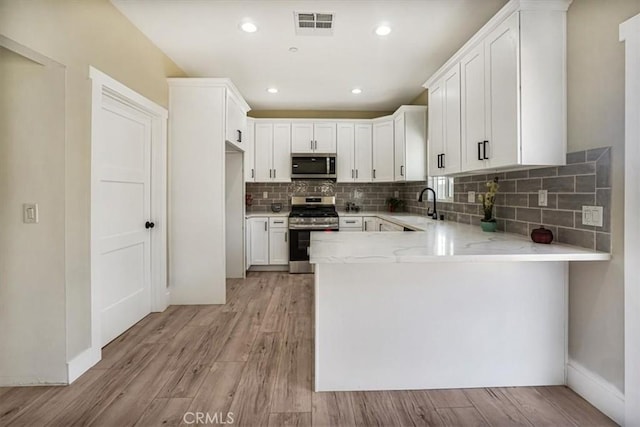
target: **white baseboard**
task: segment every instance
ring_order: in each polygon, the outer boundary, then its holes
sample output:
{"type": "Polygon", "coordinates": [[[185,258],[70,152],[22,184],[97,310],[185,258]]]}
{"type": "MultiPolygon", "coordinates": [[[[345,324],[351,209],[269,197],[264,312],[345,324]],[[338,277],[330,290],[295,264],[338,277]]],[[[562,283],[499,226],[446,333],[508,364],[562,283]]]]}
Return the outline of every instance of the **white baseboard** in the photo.
{"type": "Polygon", "coordinates": [[[576,361],[569,359],[567,366],[567,386],[581,396],[599,410],[619,424],[624,426],[625,410],[624,394],[610,383],[598,375],[589,370],[576,361]]]}
{"type": "Polygon", "coordinates": [[[101,360],[101,350],[99,349],[89,348],[78,355],[67,363],[68,373],[68,385],[73,382],[89,369],[101,360]]]}
{"type": "Polygon", "coordinates": [[[18,387],[43,386],[47,386],[66,385],[65,382],[58,381],[44,380],[38,377],[24,376],[0,376],[0,387],[18,387]]]}

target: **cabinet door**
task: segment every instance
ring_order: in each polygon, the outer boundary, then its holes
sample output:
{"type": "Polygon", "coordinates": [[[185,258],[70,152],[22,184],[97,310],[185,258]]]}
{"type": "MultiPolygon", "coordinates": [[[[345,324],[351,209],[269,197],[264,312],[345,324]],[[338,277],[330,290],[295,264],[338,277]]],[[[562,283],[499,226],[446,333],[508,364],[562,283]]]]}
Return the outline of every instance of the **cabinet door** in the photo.
{"type": "Polygon", "coordinates": [[[444,130],[442,148],[443,155],[440,162],[442,171],[446,174],[450,174],[460,172],[461,166],[461,130],[460,107],[460,77],[459,66],[455,66],[452,70],[445,75],[443,84],[444,94],[442,104],[444,116],[444,130]]]}
{"type": "Polygon", "coordinates": [[[246,115],[240,106],[239,102],[232,95],[228,94],[227,99],[226,124],[226,140],[240,147],[243,146],[245,128],[246,126],[246,115]]]}
{"type": "Polygon", "coordinates": [[[250,251],[250,256],[251,258],[250,265],[269,265],[269,242],[268,219],[267,217],[257,217],[248,219],[250,226],[249,233],[251,238],[250,251]]]}
{"type": "Polygon", "coordinates": [[[430,176],[439,176],[443,174],[441,167],[441,159],[444,152],[444,91],[445,93],[443,81],[439,81],[429,87],[429,104],[428,115],[429,119],[428,140],[428,172],[430,176]]]}
{"type": "Polygon", "coordinates": [[[337,126],[337,156],[336,160],[337,164],[337,182],[353,182],[355,179],[355,173],[354,158],[355,144],[354,123],[339,123],[337,126]]]}
{"type": "Polygon", "coordinates": [[[486,139],[485,116],[485,69],[484,46],[481,44],[465,56],[461,62],[461,110],[463,171],[469,171],[482,169],[486,166],[483,154],[483,143],[486,139]]]}
{"type": "Polygon", "coordinates": [[[403,231],[405,228],[401,226],[388,221],[380,220],[379,227],[379,231],[387,232],[394,231],[403,231]]]}
{"type": "Polygon", "coordinates": [[[314,152],[314,148],[313,123],[293,123],[291,126],[291,152],[296,153],[310,153],[314,152]]]}
{"type": "Polygon", "coordinates": [[[354,156],[355,178],[355,182],[371,182],[372,178],[372,124],[355,124],[355,147],[354,156]]]}
{"type": "Polygon", "coordinates": [[[394,120],[394,181],[406,181],[406,156],[405,133],[405,114],[401,112],[394,120]]]}
{"type": "Polygon", "coordinates": [[[251,258],[251,229],[250,218],[245,221],[245,271],[251,266],[252,259],[251,258]]]}
{"type": "Polygon", "coordinates": [[[314,123],[314,151],[318,153],[336,153],[336,123],[314,123]]]}
{"type": "Polygon", "coordinates": [[[488,142],[486,150],[487,166],[491,168],[519,164],[519,144],[520,140],[518,130],[519,99],[518,95],[520,87],[518,69],[519,22],[517,13],[515,13],[489,35],[485,41],[487,118],[487,138],[488,142]]]}
{"type": "Polygon", "coordinates": [[[254,136],[255,160],[255,182],[270,182],[272,178],[273,137],[273,124],[269,123],[256,123],[255,126],[254,136]]]}
{"type": "Polygon", "coordinates": [[[364,217],[363,220],[363,231],[368,232],[378,231],[379,229],[379,225],[378,227],[379,222],[378,218],[374,217],[364,217]]]}
{"type": "Polygon", "coordinates": [[[246,135],[243,137],[244,159],[244,170],[245,182],[255,182],[255,152],[254,123],[252,119],[247,119],[246,135]]]}
{"type": "Polygon", "coordinates": [[[277,123],[273,125],[273,159],[272,163],[273,167],[273,182],[291,182],[291,125],[287,123],[277,123]]]}
{"type": "Polygon", "coordinates": [[[373,171],[372,182],[390,182],[394,180],[394,124],[392,119],[387,121],[373,124],[373,171]]]}
{"type": "Polygon", "coordinates": [[[289,256],[288,228],[271,228],[269,232],[269,264],[274,265],[278,265],[287,264],[289,261],[288,254],[289,256]]]}

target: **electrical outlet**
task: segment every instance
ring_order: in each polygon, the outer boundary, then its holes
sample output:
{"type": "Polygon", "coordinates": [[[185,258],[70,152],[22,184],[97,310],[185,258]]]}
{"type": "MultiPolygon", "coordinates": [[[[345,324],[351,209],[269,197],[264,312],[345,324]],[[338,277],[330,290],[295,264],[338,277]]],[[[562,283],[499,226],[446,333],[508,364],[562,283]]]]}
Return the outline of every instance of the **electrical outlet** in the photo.
{"type": "Polygon", "coordinates": [[[38,204],[34,203],[24,203],[23,206],[23,223],[38,223],[39,221],[38,208],[38,204]]]}
{"type": "Polygon", "coordinates": [[[476,192],[474,191],[468,191],[468,203],[474,203],[476,200],[476,192]]]}
{"type": "Polygon", "coordinates": [[[599,206],[582,206],[582,224],[590,226],[603,227],[603,207],[599,206]]]}
{"type": "Polygon", "coordinates": [[[263,192],[263,199],[267,199],[268,197],[268,192],[263,192]]]}
{"type": "Polygon", "coordinates": [[[538,206],[547,206],[548,204],[548,191],[546,190],[539,190],[538,193],[538,206]]]}
{"type": "Polygon", "coordinates": [[[394,196],[395,198],[399,198],[399,191],[394,191],[394,196]]]}

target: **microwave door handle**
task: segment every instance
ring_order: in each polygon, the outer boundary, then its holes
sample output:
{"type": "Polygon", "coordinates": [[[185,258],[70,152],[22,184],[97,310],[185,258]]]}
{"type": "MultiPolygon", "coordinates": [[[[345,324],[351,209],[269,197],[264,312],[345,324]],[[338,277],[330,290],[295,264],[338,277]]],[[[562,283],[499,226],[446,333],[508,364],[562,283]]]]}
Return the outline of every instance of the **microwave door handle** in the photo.
{"type": "Polygon", "coordinates": [[[326,174],[329,175],[330,173],[330,158],[328,155],[326,158],[326,174]]]}

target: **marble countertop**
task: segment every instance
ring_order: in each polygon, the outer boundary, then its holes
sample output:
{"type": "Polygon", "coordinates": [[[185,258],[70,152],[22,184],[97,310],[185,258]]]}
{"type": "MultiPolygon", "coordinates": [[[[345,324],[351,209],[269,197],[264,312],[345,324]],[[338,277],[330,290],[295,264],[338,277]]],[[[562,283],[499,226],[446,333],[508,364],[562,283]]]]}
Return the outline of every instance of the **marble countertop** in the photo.
{"type": "Polygon", "coordinates": [[[611,259],[611,254],[557,243],[547,245],[534,243],[527,237],[504,232],[486,233],[476,226],[451,222],[437,221],[421,216],[406,214],[387,214],[377,213],[376,216],[398,224],[423,231],[409,232],[358,232],[312,233],[310,249],[310,262],[315,264],[328,263],[394,263],[508,261],[603,261],[611,259]]]}
{"type": "Polygon", "coordinates": [[[262,217],[288,217],[290,212],[289,210],[284,211],[284,210],[280,212],[270,212],[272,211],[264,212],[255,212],[245,213],[245,218],[262,217]]]}

